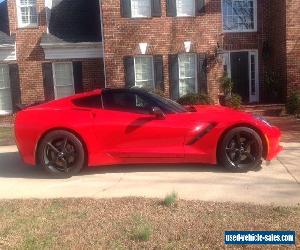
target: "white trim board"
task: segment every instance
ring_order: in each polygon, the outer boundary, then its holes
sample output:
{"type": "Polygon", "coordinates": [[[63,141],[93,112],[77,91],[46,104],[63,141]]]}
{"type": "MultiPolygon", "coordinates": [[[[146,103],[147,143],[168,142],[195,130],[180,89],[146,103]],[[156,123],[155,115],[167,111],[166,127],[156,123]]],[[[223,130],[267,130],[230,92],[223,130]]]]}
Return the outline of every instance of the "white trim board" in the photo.
{"type": "Polygon", "coordinates": [[[45,59],[78,59],[99,58],[103,58],[103,47],[102,43],[74,43],[76,44],[68,43],[65,44],[63,43],[59,44],[41,44],[41,45],[44,50],[45,55],[45,59]]]}

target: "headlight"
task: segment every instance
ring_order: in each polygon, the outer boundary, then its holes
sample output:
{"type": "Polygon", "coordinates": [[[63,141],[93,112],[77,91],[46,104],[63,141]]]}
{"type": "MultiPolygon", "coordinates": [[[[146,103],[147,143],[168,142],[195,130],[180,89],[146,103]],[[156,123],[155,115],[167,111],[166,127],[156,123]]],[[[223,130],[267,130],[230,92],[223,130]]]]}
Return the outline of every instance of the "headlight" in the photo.
{"type": "Polygon", "coordinates": [[[272,127],[271,123],[264,117],[263,116],[255,115],[254,114],[255,119],[256,119],[262,122],[271,127],[272,127]]]}

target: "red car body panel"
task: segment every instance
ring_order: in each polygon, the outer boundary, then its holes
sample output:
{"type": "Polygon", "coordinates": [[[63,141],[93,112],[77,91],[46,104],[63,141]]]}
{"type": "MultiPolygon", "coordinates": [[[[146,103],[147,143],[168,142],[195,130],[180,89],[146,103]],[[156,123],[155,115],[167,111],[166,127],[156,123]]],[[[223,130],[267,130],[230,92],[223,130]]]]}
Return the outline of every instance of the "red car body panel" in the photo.
{"type": "Polygon", "coordinates": [[[37,150],[41,139],[49,130],[64,129],[75,133],[84,143],[87,156],[87,165],[91,167],[104,165],[150,163],[200,163],[213,165],[217,163],[217,147],[222,137],[229,129],[239,126],[246,126],[254,128],[262,137],[265,148],[264,158],[271,161],[282,149],[279,144],[281,134],[278,128],[270,126],[249,114],[218,106],[195,106],[197,112],[191,112],[172,114],[166,114],[164,121],[149,114],[141,114],[108,110],[98,108],[80,107],[75,105],[74,101],[88,96],[101,95],[102,90],[96,90],[25,109],[17,114],[15,125],[16,140],[18,148],[25,163],[32,165],[37,165],[37,150]]]}

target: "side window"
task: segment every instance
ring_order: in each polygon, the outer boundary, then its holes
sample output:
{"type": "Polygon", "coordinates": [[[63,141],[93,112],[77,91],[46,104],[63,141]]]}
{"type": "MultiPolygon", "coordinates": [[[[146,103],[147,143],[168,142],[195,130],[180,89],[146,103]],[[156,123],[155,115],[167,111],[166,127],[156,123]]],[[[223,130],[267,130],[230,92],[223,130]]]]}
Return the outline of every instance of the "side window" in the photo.
{"type": "Polygon", "coordinates": [[[74,100],[73,102],[76,106],[86,108],[102,108],[101,96],[99,95],[94,95],[96,96],[91,96],[85,97],[78,99],[74,100]]]}
{"type": "Polygon", "coordinates": [[[36,0],[17,0],[17,9],[18,21],[18,25],[20,28],[29,27],[37,27],[38,25],[38,20],[37,5],[36,0]]]}
{"type": "Polygon", "coordinates": [[[53,70],[54,86],[55,98],[57,99],[69,96],[74,95],[75,91],[74,84],[73,67],[73,63],[53,63],[53,70]]]}
{"type": "Polygon", "coordinates": [[[151,15],[151,1],[149,0],[131,0],[131,8],[132,14],[131,12],[132,17],[150,17],[151,15]]]}
{"type": "Polygon", "coordinates": [[[121,15],[122,17],[133,18],[143,18],[158,17],[162,17],[161,0],[122,0],[120,1],[121,5],[121,15]]]}
{"type": "Polygon", "coordinates": [[[9,70],[9,66],[4,64],[0,64],[0,115],[3,115],[12,113],[12,103],[11,90],[10,81],[9,70]]]}
{"type": "Polygon", "coordinates": [[[223,26],[223,30],[226,32],[257,32],[257,0],[222,0],[223,26]]]}
{"type": "Polygon", "coordinates": [[[197,93],[197,83],[196,79],[197,75],[196,55],[195,54],[187,53],[183,53],[185,54],[180,54],[178,58],[179,72],[179,95],[180,97],[191,93],[197,93]]]}
{"type": "Polygon", "coordinates": [[[122,92],[116,93],[110,92],[112,93],[104,93],[102,97],[103,101],[103,105],[104,109],[110,110],[127,112],[140,113],[149,113],[151,108],[153,105],[150,101],[139,95],[134,93],[130,93],[122,92]]]}
{"type": "Polygon", "coordinates": [[[177,14],[177,16],[194,16],[195,14],[195,0],[176,0],[177,14]]]}

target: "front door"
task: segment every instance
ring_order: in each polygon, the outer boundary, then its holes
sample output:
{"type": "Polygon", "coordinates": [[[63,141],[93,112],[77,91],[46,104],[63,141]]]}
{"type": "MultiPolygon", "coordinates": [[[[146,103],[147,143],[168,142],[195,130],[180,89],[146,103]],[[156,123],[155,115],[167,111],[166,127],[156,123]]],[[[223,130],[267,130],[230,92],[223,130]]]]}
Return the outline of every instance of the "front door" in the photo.
{"type": "Polygon", "coordinates": [[[233,91],[233,92],[238,94],[242,97],[243,101],[244,102],[248,103],[249,101],[249,57],[248,52],[233,52],[230,57],[231,69],[231,78],[234,84],[233,91]]]}
{"type": "Polygon", "coordinates": [[[258,68],[258,57],[256,51],[234,51],[232,52],[228,52],[224,54],[224,67],[228,74],[231,78],[234,84],[233,92],[240,95],[242,98],[244,103],[250,103],[259,102],[259,91],[258,68]]]}

